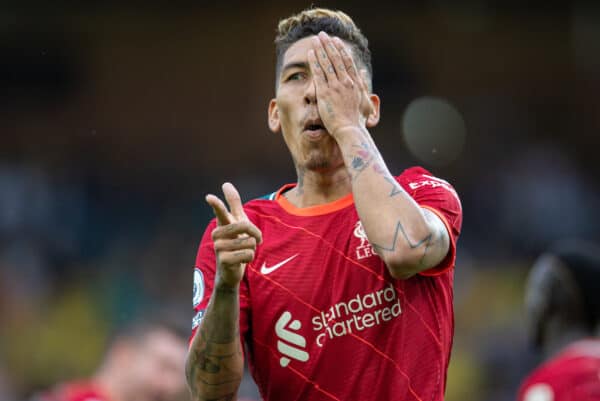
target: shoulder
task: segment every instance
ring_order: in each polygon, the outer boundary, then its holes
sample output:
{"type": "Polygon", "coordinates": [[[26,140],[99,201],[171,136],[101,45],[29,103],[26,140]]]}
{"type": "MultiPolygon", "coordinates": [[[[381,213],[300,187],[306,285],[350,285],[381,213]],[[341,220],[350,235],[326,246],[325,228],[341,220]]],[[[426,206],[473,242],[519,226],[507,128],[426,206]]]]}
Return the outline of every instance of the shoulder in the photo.
{"type": "Polygon", "coordinates": [[[575,394],[583,388],[592,388],[596,391],[600,390],[600,385],[597,380],[597,374],[600,363],[600,356],[598,352],[598,344],[593,345],[580,343],[569,347],[535,369],[524,381],[519,392],[519,400],[525,401],[536,400],[546,401],[570,394],[575,394]]]}
{"type": "Polygon", "coordinates": [[[281,190],[279,189],[275,191],[250,200],[243,205],[245,211],[248,217],[253,223],[258,225],[265,217],[276,215],[282,210],[277,200],[277,196],[281,190]]]}

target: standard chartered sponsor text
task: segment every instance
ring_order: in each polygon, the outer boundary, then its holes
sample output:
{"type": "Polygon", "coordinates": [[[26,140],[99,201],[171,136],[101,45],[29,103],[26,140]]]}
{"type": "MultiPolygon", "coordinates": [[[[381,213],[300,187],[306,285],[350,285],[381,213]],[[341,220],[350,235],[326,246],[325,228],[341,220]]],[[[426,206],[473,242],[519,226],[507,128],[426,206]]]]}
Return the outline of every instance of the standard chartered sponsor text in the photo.
{"type": "Polygon", "coordinates": [[[392,284],[382,289],[365,294],[358,294],[349,300],[336,303],[329,308],[313,316],[311,320],[314,331],[322,331],[316,338],[316,342],[319,347],[323,347],[326,340],[344,336],[354,332],[359,332],[371,327],[387,322],[399,316],[402,312],[398,296],[392,284]]]}

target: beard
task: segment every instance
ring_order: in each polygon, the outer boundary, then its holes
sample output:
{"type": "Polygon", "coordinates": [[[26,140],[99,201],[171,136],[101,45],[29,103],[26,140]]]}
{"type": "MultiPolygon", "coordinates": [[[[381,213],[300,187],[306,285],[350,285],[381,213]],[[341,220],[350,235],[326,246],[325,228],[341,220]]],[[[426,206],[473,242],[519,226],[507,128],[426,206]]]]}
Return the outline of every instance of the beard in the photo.
{"type": "Polygon", "coordinates": [[[331,160],[323,155],[319,154],[317,155],[311,155],[304,165],[307,170],[320,171],[329,169],[331,166],[331,160]]]}
{"type": "Polygon", "coordinates": [[[321,143],[308,150],[307,154],[305,155],[303,164],[304,169],[311,171],[322,171],[331,169],[335,163],[334,157],[335,153],[337,153],[331,145],[328,146],[321,143]]]}

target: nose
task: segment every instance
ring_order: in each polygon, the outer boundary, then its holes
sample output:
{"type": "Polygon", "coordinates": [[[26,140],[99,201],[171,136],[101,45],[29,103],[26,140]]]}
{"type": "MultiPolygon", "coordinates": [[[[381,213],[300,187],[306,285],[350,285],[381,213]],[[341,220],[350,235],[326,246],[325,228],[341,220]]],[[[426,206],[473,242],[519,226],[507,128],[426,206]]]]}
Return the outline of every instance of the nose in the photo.
{"type": "Polygon", "coordinates": [[[304,101],[306,105],[316,104],[316,89],[313,81],[309,80],[306,85],[305,91],[304,94],[304,101]]]}

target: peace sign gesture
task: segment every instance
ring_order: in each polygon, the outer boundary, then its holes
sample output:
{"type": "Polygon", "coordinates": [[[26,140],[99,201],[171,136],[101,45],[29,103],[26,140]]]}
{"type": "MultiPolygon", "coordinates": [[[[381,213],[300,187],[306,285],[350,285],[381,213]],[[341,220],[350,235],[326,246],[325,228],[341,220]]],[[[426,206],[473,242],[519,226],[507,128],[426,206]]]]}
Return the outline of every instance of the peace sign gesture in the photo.
{"type": "Polygon", "coordinates": [[[239,193],[231,183],[224,183],[222,188],[229,210],[222,200],[213,194],[206,195],[206,201],[212,208],[217,220],[217,227],[212,231],[212,235],[217,263],[217,279],[222,284],[232,287],[236,287],[242,279],[246,264],[254,259],[257,244],[262,242],[262,233],[248,218],[244,211],[239,193]]]}

